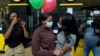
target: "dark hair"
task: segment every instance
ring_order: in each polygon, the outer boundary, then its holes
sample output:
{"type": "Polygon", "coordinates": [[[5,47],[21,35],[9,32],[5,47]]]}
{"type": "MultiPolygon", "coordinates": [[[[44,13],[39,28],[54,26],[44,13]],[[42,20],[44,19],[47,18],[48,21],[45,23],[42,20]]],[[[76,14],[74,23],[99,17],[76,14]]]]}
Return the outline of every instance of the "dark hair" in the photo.
{"type": "Polygon", "coordinates": [[[13,13],[16,13],[18,18],[19,16],[18,12],[14,11],[11,12],[6,15],[6,19],[10,19],[10,15],[13,13]]]}
{"type": "Polygon", "coordinates": [[[77,36],[75,46],[74,45],[75,49],[74,47],[75,51],[77,46],[78,46],[78,43],[80,39],[78,36],[78,29],[77,24],[75,18],[72,14],[66,13],[62,16],[62,30],[63,30],[66,37],[66,40],[67,38],[69,43],[70,42],[68,38],[69,33],[70,34],[75,34],[77,36]]]}
{"type": "Polygon", "coordinates": [[[37,23],[34,27],[33,31],[37,28],[42,25],[42,21],[44,21],[52,14],[48,13],[50,14],[42,13],[40,13],[39,16],[39,23],[37,23]]]}
{"type": "Polygon", "coordinates": [[[42,21],[45,21],[51,14],[40,13],[39,18],[39,25],[42,25],[42,21]]]}
{"type": "Polygon", "coordinates": [[[8,13],[5,18],[8,23],[10,23],[10,16],[12,13],[16,13],[18,18],[19,16],[19,14],[15,11],[11,11],[13,12],[8,13]]]}
{"type": "Polygon", "coordinates": [[[62,16],[62,29],[66,32],[68,33],[66,34],[72,34],[70,33],[77,34],[78,30],[77,28],[77,24],[75,18],[72,14],[66,13],[62,16]]]}
{"type": "Polygon", "coordinates": [[[93,20],[97,22],[100,22],[100,16],[95,16],[93,20]]]}

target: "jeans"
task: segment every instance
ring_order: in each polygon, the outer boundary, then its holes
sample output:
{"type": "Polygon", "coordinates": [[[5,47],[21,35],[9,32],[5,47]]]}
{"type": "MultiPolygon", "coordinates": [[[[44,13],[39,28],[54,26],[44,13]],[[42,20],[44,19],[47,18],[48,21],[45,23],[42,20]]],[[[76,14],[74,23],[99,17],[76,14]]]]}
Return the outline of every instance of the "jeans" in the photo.
{"type": "Polygon", "coordinates": [[[92,46],[88,46],[86,43],[84,46],[84,56],[89,56],[90,51],[92,50],[94,56],[100,56],[100,47],[97,46],[97,44],[92,46]]]}

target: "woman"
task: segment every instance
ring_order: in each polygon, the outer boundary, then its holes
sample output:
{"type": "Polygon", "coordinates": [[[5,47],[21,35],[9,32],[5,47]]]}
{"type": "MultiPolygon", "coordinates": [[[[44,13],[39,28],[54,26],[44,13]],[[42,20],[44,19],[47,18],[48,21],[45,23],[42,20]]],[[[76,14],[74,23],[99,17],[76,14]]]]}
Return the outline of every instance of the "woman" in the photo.
{"type": "Polygon", "coordinates": [[[52,19],[52,15],[48,14],[43,14],[45,13],[41,14],[40,13],[39,20],[40,24],[38,28],[36,28],[36,30],[34,32],[32,39],[32,52],[34,56],[51,56],[58,55],[56,54],[61,51],[55,50],[54,51],[55,48],[55,42],[56,38],[51,28],[52,28],[53,23],[52,19]]]}
{"type": "Polygon", "coordinates": [[[84,42],[85,40],[84,47],[84,56],[89,56],[90,51],[92,50],[94,56],[99,56],[100,54],[100,49],[98,45],[99,43],[100,45],[99,41],[99,37],[100,35],[97,34],[99,33],[98,30],[99,27],[98,27],[95,25],[99,25],[100,24],[97,24],[99,22],[100,16],[96,16],[95,18],[89,17],[85,20],[87,21],[81,25],[79,29],[80,34],[83,34],[84,36],[84,42]],[[93,23],[96,21],[96,22],[97,23],[93,25],[93,23]],[[97,29],[95,29],[94,25],[95,27],[96,26],[96,28],[97,29]]]}
{"type": "Polygon", "coordinates": [[[28,32],[25,27],[26,24],[25,21],[21,20],[20,19],[17,13],[15,12],[13,12],[9,14],[7,19],[9,20],[9,21],[6,27],[3,28],[4,32],[5,39],[6,43],[8,46],[7,50],[6,51],[4,56],[24,56],[24,48],[22,44],[22,39],[24,38],[28,38],[28,34],[29,36],[28,32]],[[5,28],[5,29],[4,30],[4,28],[5,28]]]}
{"type": "Polygon", "coordinates": [[[70,56],[70,50],[73,45],[74,47],[75,41],[76,43],[76,39],[78,32],[78,28],[77,30],[76,22],[74,16],[68,13],[66,13],[61,17],[60,18],[58,23],[58,27],[61,29],[63,29],[58,33],[57,37],[58,43],[56,45],[56,49],[60,49],[61,51],[59,55],[60,56],[70,56]]]}

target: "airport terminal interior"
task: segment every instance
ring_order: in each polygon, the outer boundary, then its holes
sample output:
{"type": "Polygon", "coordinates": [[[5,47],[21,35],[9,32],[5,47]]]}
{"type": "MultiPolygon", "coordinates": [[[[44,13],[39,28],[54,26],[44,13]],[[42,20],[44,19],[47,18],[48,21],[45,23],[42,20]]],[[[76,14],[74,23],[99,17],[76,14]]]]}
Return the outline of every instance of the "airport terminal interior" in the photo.
{"type": "MultiPolygon", "coordinates": [[[[5,43],[5,39],[4,35],[2,31],[2,23],[6,22],[9,19],[6,19],[7,13],[8,15],[11,11],[15,11],[18,12],[20,18],[21,18],[26,21],[26,27],[29,33],[29,38],[24,40],[24,45],[25,49],[24,49],[25,51],[24,52],[25,56],[33,56],[35,55],[32,55],[31,42],[32,35],[34,31],[36,24],[40,23],[39,22],[39,13],[47,12],[47,13],[52,13],[53,17],[53,22],[54,20],[53,26],[52,28],[54,33],[56,34],[58,32],[57,27],[57,22],[59,18],[59,14],[68,13],[66,12],[70,13],[75,16],[75,19],[77,22],[78,29],[82,23],[85,23],[85,21],[88,17],[92,17],[99,16],[100,14],[100,0],[54,0],[56,1],[56,5],[53,10],[52,7],[51,10],[53,11],[48,12],[48,11],[43,11],[42,5],[41,8],[35,7],[34,8],[35,4],[31,4],[34,3],[34,0],[33,1],[31,0],[0,0],[0,56],[3,56],[5,52],[8,47],[5,43]]],[[[70,52],[71,56],[84,56],[83,48],[84,44],[84,39],[83,35],[79,37],[81,38],[78,44],[78,46],[76,50],[77,51],[74,51],[74,47],[72,47],[71,54],[70,52]]],[[[89,56],[93,56],[92,50],[89,55],[89,56]]],[[[45,1],[47,0],[43,0],[45,1]]]]}

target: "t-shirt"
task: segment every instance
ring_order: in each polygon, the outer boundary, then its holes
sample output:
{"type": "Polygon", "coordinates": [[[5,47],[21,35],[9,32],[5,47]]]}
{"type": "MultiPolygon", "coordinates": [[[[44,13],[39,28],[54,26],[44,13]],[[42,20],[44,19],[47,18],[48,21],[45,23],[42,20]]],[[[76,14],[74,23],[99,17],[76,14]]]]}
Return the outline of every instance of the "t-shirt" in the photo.
{"type": "MultiPolygon", "coordinates": [[[[14,24],[14,27],[9,38],[5,40],[5,43],[11,48],[13,48],[17,46],[21,43],[23,36],[24,38],[24,33],[22,28],[20,24],[16,24],[15,26],[14,24]]],[[[5,33],[7,30],[9,26],[8,27],[4,26],[3,27],[3,32],[5,33]]]]}
{"type": "MultiPolygon", "coordinates": [[[[65,36],[63,31],[62,31],[58,33],[57,38],[58,43],[56,45],[56,49],[61,49],[62,46],[65,45],[70,48],[73,46],[74,46],[74,45],[76,41],[76,35],[74,34],[70,34],[68,37],[70,41],[69,43],[66,42],[67,40],[65,36]]],[[[68,52],[63,55],[64,56],[70,56],[70,49],[68,52]]]]}
{"type": "Polygon", "coordinates": [[[99,40],[99,36],[96,34],[94,34],[94,29],[90,26],[91,27],[87,27],[85,30],[84,35],[85,44],[89,45],[90,46],[97,44],[98,40],[99,40]]]}

